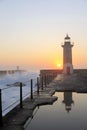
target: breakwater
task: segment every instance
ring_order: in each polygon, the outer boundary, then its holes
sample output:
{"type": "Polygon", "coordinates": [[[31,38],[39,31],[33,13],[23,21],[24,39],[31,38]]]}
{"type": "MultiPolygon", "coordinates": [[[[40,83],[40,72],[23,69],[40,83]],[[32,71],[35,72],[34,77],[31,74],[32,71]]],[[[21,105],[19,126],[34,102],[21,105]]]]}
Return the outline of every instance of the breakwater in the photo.
{"type": "MultiPolygon", "coordinates": [[[[16,107],[11,111],[5,117],[3,121],[3,128],[0,127],[1,130],[15,130],[16,127],[16,130],[24,130],[24,127],[23,127],[26,123],[26,122],[29,117],[32,118],[33,116],[33,112],[37,105],[38,106],[46,104],[51,104],[58,98],[52,96],[56,91],[60,92],[67,91],[72,91],[72,90],[76,92],[81,92],[79,93],[87,92],[87,74],[87,70],[75,70],[78,71],[71,75],[63,75],[61,71],[60,75],[57,71],[57,74],[55,70],[55,73],[56,74],[53,73],[54,71],[50,70],[41,70],[39,79],[41,79],[39,83],[37,81],[37,90],[34,92],[32,92],[32,79],[31,82],[31,96],[24,100],[22,103],[16,107]],[[50,79],[51,77],[51,81],[49,84],[47,81],[49,76],[50,79]],[[21,106],[21,105],[22,105],[22,109],[21,106]],[[53,78],[54,77],[56,78],[53,78]]],[[[21,89],[21,86],[20,87],[21,89]]]]}

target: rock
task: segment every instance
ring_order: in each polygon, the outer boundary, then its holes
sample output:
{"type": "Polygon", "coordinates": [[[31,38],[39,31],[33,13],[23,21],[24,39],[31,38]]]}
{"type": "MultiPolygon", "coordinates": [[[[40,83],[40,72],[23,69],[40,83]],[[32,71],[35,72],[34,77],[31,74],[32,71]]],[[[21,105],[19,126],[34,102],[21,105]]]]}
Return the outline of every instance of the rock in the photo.
{"type": "MultiPolygon", "coordinates": [[[[20,86],[20,82],[16,82],[12,84],[7,84],[7,86],[16,86],[16,87],[20,86]]],[[[26,84],[22,83],[22,86],[26,86],[26,84]]]]}

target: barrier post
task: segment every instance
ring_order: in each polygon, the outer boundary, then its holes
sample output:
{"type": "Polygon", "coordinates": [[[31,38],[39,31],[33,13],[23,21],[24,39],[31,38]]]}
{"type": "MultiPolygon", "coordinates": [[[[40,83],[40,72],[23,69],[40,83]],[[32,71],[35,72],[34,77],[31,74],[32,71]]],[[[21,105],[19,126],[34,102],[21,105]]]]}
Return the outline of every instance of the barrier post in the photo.
{"type": "Polygon", "coordinates": [[[20,108],[23,108],[23,104],[22,97],[22,83],[20,83],[20,108]]]}
{"type": "Polygon", "coordinates": [[[37,76],[37,94],[39,94],[39,78],[37,76]]]}
{"type": "Polygon", "coordinates": [[[46,75],[44,76],[45,88],[47,84],[46,85],[47,81],[46,83],[47,78],[46,80],[46,75]]]}
{"type": "Polygon", "coordinates": [[[33,80],[31,78],[31,95],[30,96],[32,100],[33,98],[33,80]]]}
{"type": "Polygon", "coordinates": [[[43,75],[41,78],[41,88],[43,91],[43,75]]]}
{"type": "Polygon", "coordinates": [[[3,126],[2,113],[2,97],[1,88],[0,90],[0,126],[3,126]]]}

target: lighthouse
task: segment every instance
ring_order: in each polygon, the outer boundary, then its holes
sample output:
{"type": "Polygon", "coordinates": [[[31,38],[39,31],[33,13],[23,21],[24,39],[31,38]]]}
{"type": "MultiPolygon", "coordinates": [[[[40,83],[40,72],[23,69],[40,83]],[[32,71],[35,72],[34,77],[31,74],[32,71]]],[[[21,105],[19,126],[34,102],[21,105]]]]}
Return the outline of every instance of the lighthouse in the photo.
{"type": "Polygon", "coordinates": [[[72,47],[75,45],[71,43],[71,40],[69,36],[68,37],[68,33],[64,39],[64,44],[60,45],[63,47],[63,73],[66,74],[72,74],[73,72],[72,58],[72,47]]]}

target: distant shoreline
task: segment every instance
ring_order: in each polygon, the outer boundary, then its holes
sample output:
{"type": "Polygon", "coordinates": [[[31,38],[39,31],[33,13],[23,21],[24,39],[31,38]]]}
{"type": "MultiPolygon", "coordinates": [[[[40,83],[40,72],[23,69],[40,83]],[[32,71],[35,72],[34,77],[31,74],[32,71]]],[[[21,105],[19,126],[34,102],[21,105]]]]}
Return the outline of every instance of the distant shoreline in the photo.
{"type": "Polygon", "coordinates": [[[9,74],[7,73],[12,74],[18,72],[25,72],[27,70],[0,70],[0,74],[9,74]]]}

